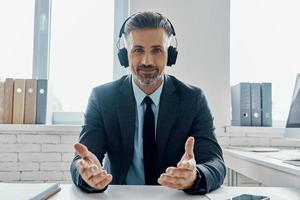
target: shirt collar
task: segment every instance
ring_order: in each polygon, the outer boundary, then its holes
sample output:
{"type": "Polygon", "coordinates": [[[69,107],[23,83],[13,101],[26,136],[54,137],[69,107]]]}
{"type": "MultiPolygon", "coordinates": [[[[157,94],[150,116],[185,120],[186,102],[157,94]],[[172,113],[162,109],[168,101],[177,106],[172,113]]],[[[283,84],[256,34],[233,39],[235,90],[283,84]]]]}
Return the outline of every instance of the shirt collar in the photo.
{"type": "MultiPolygon", "coordinates": [[[[131,77],[132,83],[134,95],[136,100],[137,105],[141,105],[144,99],[147,95],[147,94],[142,91],[136,84],[134,81],[132,75],[131,77]]],[[[164,82],[164,78],[160,86],[150,95],[148,95],[151,98],[155,106],[158,106],[159,104],[160,97],[161,95],[164,82]]]]}

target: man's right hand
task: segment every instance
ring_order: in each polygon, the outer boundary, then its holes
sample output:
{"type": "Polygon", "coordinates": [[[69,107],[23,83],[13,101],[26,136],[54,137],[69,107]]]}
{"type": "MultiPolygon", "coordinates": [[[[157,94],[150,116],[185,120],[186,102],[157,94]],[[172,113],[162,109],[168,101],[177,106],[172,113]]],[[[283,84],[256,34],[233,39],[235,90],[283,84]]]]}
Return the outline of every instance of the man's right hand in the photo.
{"type": "Polygon", "coordinates": [[[93,153],[89,151],[87,147],[79,143],[74,144],[74,146],[76,152],[81,158],[76,163],[76,167],[82,178],[88,185],[92,187],[100,190],[105,188],[112,180],[112,175],[107,173],[104,169],[103,171],[101,164],[97,158],[93,153]]]}

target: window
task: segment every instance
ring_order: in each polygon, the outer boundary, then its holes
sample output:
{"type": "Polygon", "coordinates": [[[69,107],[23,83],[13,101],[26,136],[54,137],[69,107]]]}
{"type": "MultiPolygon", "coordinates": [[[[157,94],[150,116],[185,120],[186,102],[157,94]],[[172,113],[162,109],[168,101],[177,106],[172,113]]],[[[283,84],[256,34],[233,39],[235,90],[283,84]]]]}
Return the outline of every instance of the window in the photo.
{"type": "Polygon", "coordinates": [[[231,43],[231,55],[230,59],[231,65],[231,86],[244,81],[253,82],[272,82],[273,110],[273,123],[276,127],[276,121],[282,121],[281,125],[285,125],[284,120],[286,122],[297,73],[300,73],[300,58],[299,54],[300,50],[300,28],[299,24],[300,14],[300,1],[295,0],[231,0],[231,33],[230,37],[231,43]]]}
{"type": "Polygon", "coordinates": [[[85,111],[89,96],[93,87],[111,81],[113,78],[114,34],[114,1],[84,0],[52,0],[51,28],[50,59],[50,67],[49,80],[51,84],[54,98],[53,107],[53,111],[74,112],[83,112],[85,111]]]}
{"type": "Polygon", "coordinates": [[[0,24],[1,28],[0,35],[0,79],[11,78],[31,78],[32,74],[33,45],[34,29],[34,18],[35,0],[29,0],[25,1],[21,0],[11,0],[7,1],[0,1],[0,24]]]}

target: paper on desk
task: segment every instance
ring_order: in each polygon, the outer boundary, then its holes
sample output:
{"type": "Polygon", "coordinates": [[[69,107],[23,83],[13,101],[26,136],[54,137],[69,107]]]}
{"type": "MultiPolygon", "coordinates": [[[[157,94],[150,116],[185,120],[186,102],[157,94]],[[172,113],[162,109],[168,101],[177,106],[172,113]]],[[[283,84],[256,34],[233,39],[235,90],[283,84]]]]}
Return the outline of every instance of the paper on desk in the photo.
{"type": "Polygon", "coordinates": [[[247,147],[231,146],[233,147],[229,147],[229,149],[239,150],[243,151],[252,152],[277,152],[281,150],[279,148],[263,147],[247,147]]]}
{"type": "Polygon", "coordinates": [[[269,157],[272,158],[284,161],[295,161],[300,160],[300,153],[297,149],[296,151],[294,150],[285,150],[277,153],[271,154],[270,153],[269,157]]]}

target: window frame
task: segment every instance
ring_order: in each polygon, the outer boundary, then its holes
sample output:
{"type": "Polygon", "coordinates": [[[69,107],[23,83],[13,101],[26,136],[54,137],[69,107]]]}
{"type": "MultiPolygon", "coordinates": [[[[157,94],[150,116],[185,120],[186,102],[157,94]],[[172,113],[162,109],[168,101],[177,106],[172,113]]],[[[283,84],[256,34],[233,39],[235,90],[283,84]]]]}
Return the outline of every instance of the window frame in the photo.
{"type": "MultiPolygon", "coordinates": [[[[34,30],[34,45],[33,54],[32,79],[49,79],[50,53],[51,27],[51,16],[52,0],[35,0],[34,30]]],[[[117,47],[117,42],[119,38],[119,30],[122,24],[129,14],[129,0],[114,0],[114,39],[113,46],[114,44],[113,71],[113,78],[114,80],[126,74],[128,70],[120,67],[119,62],[117,55],[118,51],[117,47]]],[[[64,116],[70,116],[71,120],[66,124],[78,125],[83,123],[83,118],[84,112],[55,112],[51,113],[51,117],[52,115],[51,124],[65,124],[64,116]]]]}

